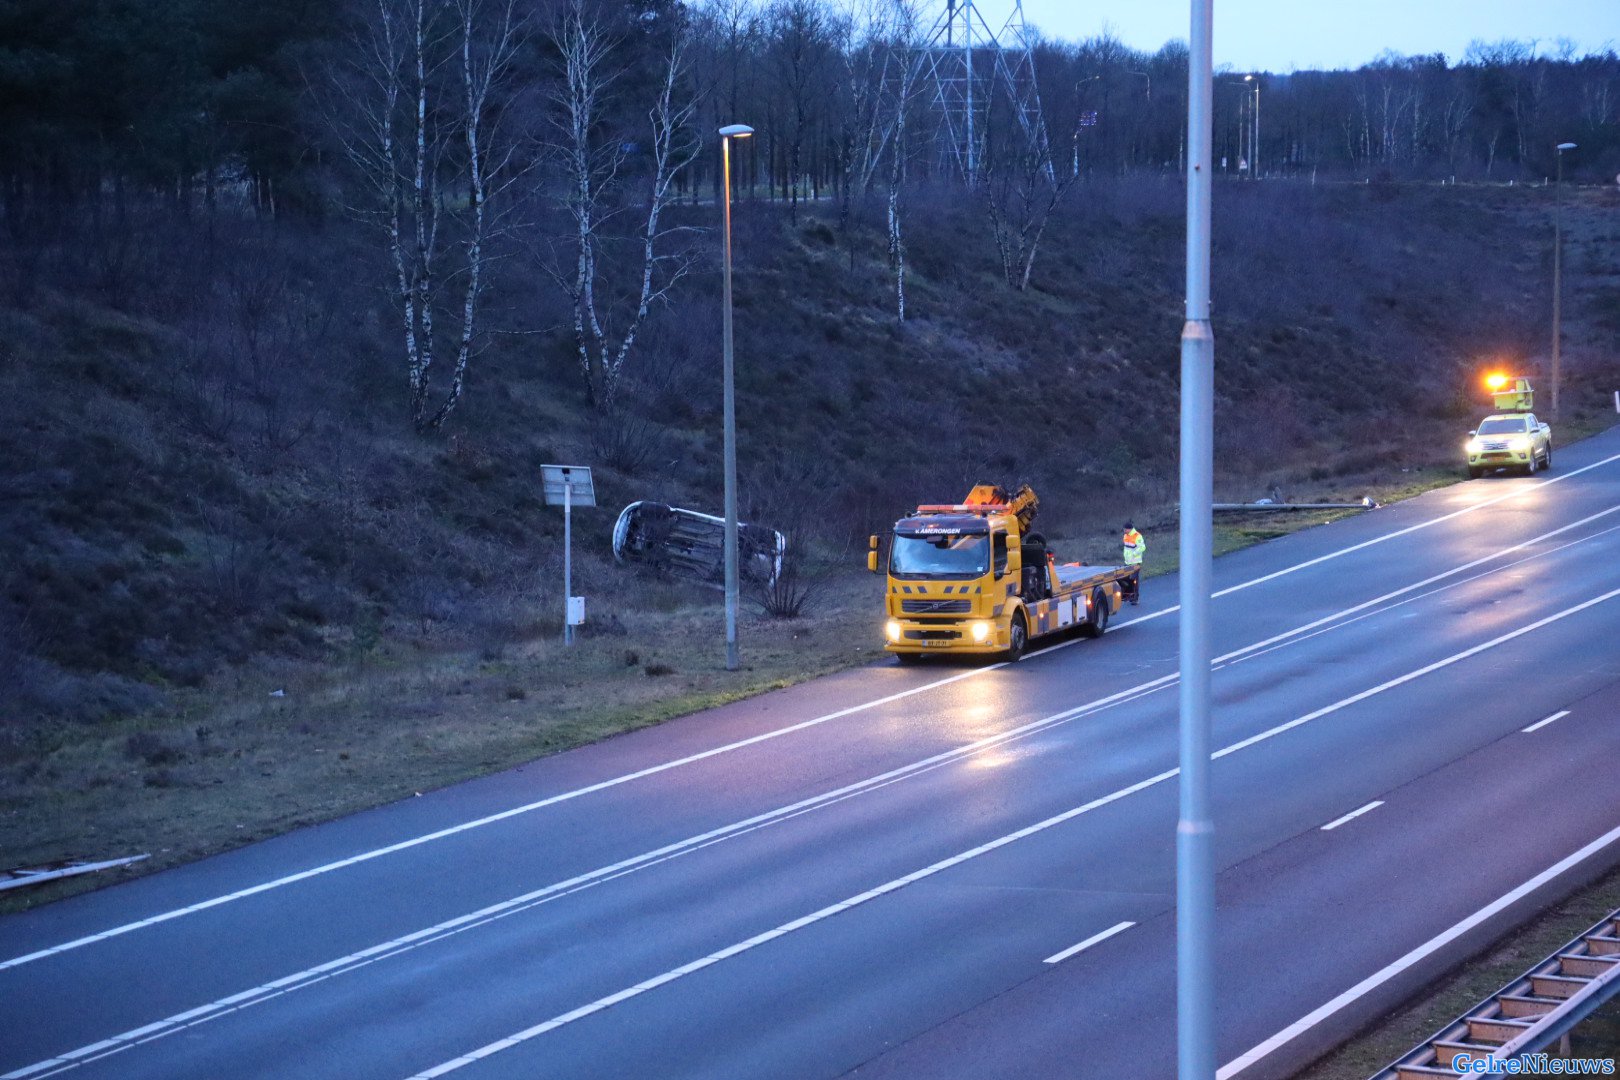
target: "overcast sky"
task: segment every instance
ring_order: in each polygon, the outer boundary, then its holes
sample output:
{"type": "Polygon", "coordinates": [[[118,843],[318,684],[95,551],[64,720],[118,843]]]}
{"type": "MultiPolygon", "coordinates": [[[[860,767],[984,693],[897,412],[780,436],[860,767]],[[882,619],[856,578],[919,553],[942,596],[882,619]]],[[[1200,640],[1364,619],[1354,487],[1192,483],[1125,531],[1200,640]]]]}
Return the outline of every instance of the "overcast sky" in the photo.
{"type": "MultiPolygon", "coordinates": [[[[1403,54],[1442,52],[1455,64],[1471,40],[1539,40],[1538,52],[1553,50],[1558,37],[1573,40],[1579,53],[1620,46],[1620,0],[1268,0],[1215,0],[1214,50],[1216,66],[1284,72],[1295,69],[1355,68],[1389,48],[1403,54]]],[[[1109,4],[1087,0],[1024,0],[1025,19],[1049,37],[1074,40],[1098,35],[1107,27],[1128,46],[1152,52],[1168,40],[1188,38],[1189,0],[1118,0],[1109,4]]],[[[1012,0],[976,0],[987,22],[995,27],[1012,9],[1012,0]]]]}

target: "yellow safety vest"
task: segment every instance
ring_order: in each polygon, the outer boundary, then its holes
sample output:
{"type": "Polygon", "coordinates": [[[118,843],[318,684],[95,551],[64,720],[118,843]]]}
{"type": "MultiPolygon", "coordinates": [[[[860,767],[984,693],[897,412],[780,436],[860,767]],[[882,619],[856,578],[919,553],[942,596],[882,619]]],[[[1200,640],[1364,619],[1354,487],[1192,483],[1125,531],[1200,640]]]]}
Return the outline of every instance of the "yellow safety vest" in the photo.
{"type": "Polygon", "coordinates": [[[1123,557],[1126,565],[1140,565],[1144,559],[1146,548],[1145,538],[1137,531],[1133,530],[1123,536],[1123,557]]]}

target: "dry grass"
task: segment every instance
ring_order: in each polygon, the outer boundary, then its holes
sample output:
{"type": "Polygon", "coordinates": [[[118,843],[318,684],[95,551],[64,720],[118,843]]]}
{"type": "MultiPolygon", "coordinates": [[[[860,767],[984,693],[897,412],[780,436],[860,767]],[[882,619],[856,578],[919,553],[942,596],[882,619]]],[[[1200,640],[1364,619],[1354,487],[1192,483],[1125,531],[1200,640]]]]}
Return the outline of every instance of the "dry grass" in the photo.
{"type": "MultiPolygon", "coordinates": [[[[143,874],[307,824],[329,819],[691,712],[872,660],[882,652],[875,632],[878,584],[854,573],[831,582],[821,606],[799,620],[775,620],[745,610],[740,623],[743,669],[725,672],[723,618],[706,589],[697,592],[702,604],[621,616],[615,633],[586,633],[570,648],[553,635],[491,651],[441,650],[427,642],[386,644],[359,661],[337,666],[261,662],[234,674],[232,686],[187,696],[180,709],[164,718],[110,723],[11,748],[11,760],[0,767],[0,811],[5,823],[5,865],[29,865],[67,857],[106,857],[150,851],[152,858],[121,873],[143,874]]],[[[43,902],[117,879],[111,873],[44,886],[4,902],[11,907],[43,902]]]]}

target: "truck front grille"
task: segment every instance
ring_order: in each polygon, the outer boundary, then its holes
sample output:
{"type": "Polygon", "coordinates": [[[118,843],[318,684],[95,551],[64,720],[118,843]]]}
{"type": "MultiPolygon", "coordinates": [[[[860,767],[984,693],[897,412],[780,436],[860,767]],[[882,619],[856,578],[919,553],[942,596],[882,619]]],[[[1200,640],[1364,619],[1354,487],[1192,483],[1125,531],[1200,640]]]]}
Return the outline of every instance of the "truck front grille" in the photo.
{"type": "Polygon", "coordinates": [[[913,599],[904,599],[901,603],[902,612],[909,614],[967,614],[971,608],[971,601],[965,599],[935,600],[913,599]]]}

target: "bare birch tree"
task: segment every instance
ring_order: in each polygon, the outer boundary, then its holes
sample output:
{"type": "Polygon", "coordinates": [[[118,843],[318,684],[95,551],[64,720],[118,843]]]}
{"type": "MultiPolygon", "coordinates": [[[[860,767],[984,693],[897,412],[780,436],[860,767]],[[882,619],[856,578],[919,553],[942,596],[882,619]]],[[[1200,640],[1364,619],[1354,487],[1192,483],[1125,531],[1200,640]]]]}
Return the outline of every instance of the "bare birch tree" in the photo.
{"type": "Polygon", "coordinates": [[[906,133],[907,121],[920,80],[921,69],[916,57],[920,36],[917,0],[892,0],[891,49],[895,59],[888,67],[889,165],[886,205],[887,249],[894,284],[897,321],[905,320],[905,253],[902,213],[902,196],[906,175],[908,148],[906,133]]]}
{"type": "Polygon", "coordinates": [[[354,209],[382,228],[391,265],[391,297],[399,316],[412,422],[418,432],[439,431],[460,400],[477,335],[478,300],[487,283],[487,247],[498,216],[492,205],[514,180],[515,143],[503,129],[500,102],[523,29],[516,0],[374,0],[361,32],[356,36],[352,63],[338,90],[345,100],[327,110],[349,159],[363,178],[367,197],[354,209]],[[435,314],[452,305],[458,320],[447,355],[435,337],[435,314]],[[449,384],[434,401],[434,378],[447,365],[449,384]]]}
{"type": "Polygon", "coordinates": [[[571,300],[576,353],[590,403],[604,413],[614,409],[623,372],[641,328],[654,305],[664,300],[690,267],[690,247],[678,245],[676,238],[693,230],[667,224],[663,217],[674,195],[674,183],[702,148],[690,128],[697,100],[688,93],[688,43],[684,28],[677,28],[661,60],[654,101],[646,113],[651,137],[647,199],[634,242],[639,254],[621,274],[635,285],[617,291],[613,288],[614,264],[606,257],[611,221],[626,211],[622,199],[628,152],[626,141],[602,130],[607,101],[622,73],[614,65],[619,39],[601,19],[588,12],[584,0],[571,0],[550,32],[563,77],[555,97],[559,137],[552,147],[563,171],[563,202],[572,221],[569,269],[553,268],[552,274],[571,300]]]}

